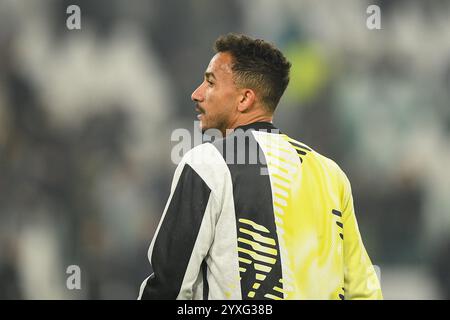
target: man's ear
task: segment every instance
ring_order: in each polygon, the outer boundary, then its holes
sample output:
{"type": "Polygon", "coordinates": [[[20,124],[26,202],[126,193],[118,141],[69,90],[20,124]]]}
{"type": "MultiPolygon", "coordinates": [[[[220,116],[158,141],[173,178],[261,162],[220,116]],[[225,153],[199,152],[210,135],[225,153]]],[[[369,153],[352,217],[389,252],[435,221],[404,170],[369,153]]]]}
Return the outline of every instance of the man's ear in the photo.
{"type": "Polygon", "coordinates": [[[239,111],[243,113],[249,111],[255,103],[256,99],[256,97],[255,92],[251,89],[242,89],[240,96],[239,94],[238,111],[239,111]]]}

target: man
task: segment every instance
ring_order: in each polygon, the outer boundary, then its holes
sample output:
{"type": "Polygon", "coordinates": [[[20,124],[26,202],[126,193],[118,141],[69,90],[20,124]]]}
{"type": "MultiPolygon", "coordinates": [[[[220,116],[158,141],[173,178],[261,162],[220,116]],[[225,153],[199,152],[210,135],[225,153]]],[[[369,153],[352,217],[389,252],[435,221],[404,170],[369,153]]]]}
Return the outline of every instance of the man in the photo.
{"type": "Polygon", "coordinates": [[[272,123],[273,113],[289,81],[290,64],[279,50],[270,44],[241,35],[230,34],[219,38],[215,41],[215,54],[204,73],[204,80],[192,94],[202,131],[214,128],[220,130],[224,138],[197,146],[186,154],[176,169],[169,198],[160,223],[149,249],[149,258],[154,273],[142,283],[139,298],[148,299],[381,299],[382,295],[378,279],[361,240],[354,212],[350,183],[340,168],[331,160],[277,130],[272,123]]]}

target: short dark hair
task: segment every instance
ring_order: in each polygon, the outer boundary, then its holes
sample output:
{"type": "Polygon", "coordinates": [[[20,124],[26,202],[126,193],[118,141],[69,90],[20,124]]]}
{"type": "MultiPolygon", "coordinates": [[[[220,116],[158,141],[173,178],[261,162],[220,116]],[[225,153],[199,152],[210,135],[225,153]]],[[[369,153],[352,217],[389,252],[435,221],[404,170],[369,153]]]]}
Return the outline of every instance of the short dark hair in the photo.
{"type": "Polygon", "coordinates": [[[219,37],[214,44],[214,50],[217,52],[227,52],[231,54],[233,58],[232,70],[234,74],[234,80],[238,86],[251,88],[259,94],[264,105],[273,113],[289,82],[289,73],[291,64],[282,53],[281,51],[272,44],[260,39],[253,39],[245,35],[231,33],[219,37]]]}

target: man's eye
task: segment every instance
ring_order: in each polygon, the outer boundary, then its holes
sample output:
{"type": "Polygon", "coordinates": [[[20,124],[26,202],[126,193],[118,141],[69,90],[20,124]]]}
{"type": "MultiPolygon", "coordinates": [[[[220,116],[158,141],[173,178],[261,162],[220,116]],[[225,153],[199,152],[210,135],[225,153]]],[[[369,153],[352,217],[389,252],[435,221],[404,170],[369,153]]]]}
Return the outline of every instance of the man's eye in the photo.
{"type": "Polygon", "coordinates": [[[207,80],[207,82],[211,87],[214,83],[212,81],[207,80]]]}

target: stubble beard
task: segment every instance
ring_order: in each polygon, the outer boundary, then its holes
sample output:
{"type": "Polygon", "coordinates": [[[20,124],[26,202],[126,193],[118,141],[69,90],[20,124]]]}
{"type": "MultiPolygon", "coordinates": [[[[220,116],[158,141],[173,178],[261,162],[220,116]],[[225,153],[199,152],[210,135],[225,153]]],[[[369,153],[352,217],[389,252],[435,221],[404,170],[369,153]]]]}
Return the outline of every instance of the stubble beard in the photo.
{"type": "Polygon", "coordinates": [[[213,119],[210,119],[208,122],[209,125],[205,125],[205,113],[202,113],[202,118],[199,125],[202,133],[203,134],[209,129],[217,129],[221,131],[223,136],[225,137],[227,124],[227,120],[220,117],[217,117],[213,119]]]}

